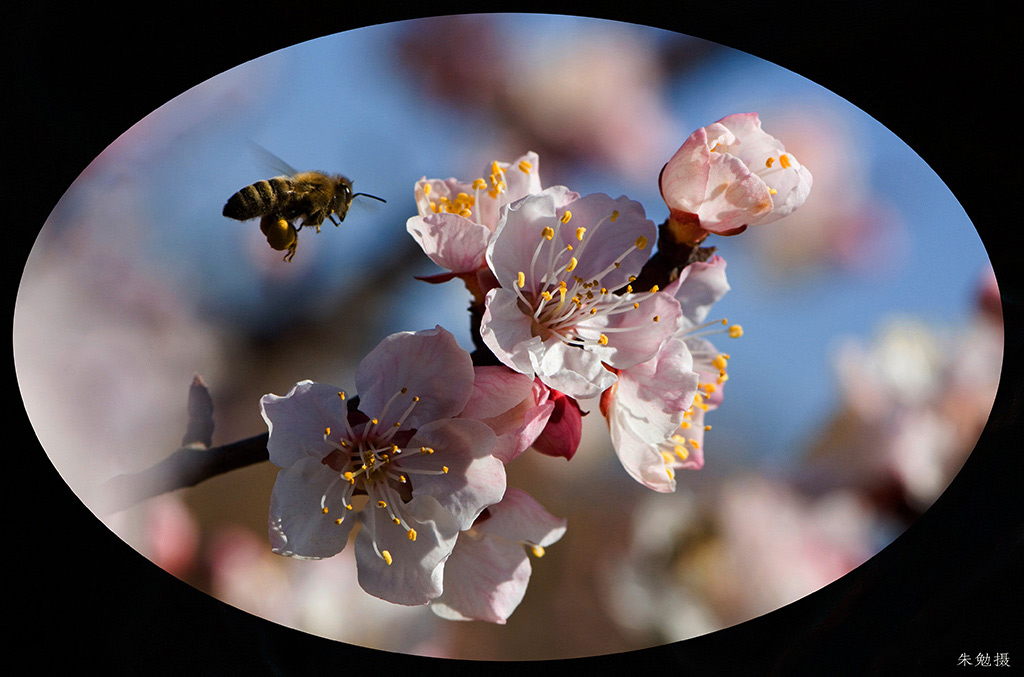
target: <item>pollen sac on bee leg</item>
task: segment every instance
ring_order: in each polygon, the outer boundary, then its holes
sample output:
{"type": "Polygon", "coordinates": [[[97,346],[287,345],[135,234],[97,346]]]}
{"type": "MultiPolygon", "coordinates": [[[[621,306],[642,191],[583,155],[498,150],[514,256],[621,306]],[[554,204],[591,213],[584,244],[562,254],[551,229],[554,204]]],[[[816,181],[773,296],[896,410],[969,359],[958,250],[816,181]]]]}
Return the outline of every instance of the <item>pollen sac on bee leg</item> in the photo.
{"type": "Polygon", "coordinates": [[[260,223],[260,228],[272,249],[279,251],[288,251],[283,260],[289,261],[294,257],[297,245],[297,231],[293,224],[276,214],[269,214],[262,217],[260,223]]]}

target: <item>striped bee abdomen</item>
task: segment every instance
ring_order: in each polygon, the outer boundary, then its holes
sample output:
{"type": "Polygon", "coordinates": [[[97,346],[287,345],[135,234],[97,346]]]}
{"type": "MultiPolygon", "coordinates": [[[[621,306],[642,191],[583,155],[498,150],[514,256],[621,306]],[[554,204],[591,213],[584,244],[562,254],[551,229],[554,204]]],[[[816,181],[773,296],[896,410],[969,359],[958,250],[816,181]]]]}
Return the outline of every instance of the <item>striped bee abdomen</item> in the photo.
{"type": "Polygon", "coordinates": [[[241,189],[229,198],[223,209],[223,216],[238,220],[245,220],[261,216],[270,212],[284,210],[293,193],[293,181],[285,177],[277,177],[267,180],[262,180],[241,189]]]}

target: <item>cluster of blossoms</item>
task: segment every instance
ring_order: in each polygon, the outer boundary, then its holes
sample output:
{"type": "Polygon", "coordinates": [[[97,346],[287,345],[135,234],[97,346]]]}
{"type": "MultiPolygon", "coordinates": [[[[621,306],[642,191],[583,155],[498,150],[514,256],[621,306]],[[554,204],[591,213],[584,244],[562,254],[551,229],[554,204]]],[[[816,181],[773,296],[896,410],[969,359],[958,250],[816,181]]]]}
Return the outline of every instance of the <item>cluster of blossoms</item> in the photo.
{"type": "Polygon", "coordinates": [[[711,306],[728,291],[725,259],[698,245],[709,233],[730,234],[783,217],[801,204],[810,189],[810,175],[776,140],[762,131],[756,114],[730,116],[693,134],[665,166],[659,184],[671,216],[660,229],[647,219],[642,205],[624,196],[581,195],[563,186],[542,187],[537,153],[529,153],[510,163],[495,162],[473,182],[421,178],[414,187],[418,214],[409,219],[406,228],[430,258],[447,271],[426,279],[436,283],[461,278],[472,295],[476,350],[471,356],[444,328],[390,335],[361,362],[356,374],[356,398],[332,386],[302,381],[286,396],[265,395],[262,403],[272,461],[281,467],[271,502],[270,533],[275,553],[306,558],[330,557],[343,549],[356,519],[362,524],[354,543],[359,583],[369,593],[402,605],[428,604],[442,617],[504,622],[523,597],[530,573],[527,551],[538,556],[565,533],[565,521],[552,516],[525,492],[506,485],[504,466],[531,447],[544,454],[572,459],[581,440],[581,399],[598,398],[617,454],[628,474],[656,492],[674,491],[676,470],[703,467],[704,413],[720,405],[729,357],[705,338],[710,334],[742,335],[742,329],[723,320],[707,321],[711,306]],[[655,242],[663,259],[652,267],[655,242]]]}

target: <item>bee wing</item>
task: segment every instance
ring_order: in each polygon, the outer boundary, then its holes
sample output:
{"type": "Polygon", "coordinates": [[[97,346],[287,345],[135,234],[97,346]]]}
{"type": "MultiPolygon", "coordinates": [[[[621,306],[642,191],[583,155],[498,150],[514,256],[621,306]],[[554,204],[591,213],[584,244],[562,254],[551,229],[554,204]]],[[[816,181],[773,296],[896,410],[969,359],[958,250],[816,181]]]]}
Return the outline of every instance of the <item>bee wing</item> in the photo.
{"type": "Polygon", "coordinates": [[[255,142],[250,140],[253,152],[260,158],[262,164],[281,175],[289,176],[293,176],[300,173],[279,157],[261,145],[255,142]]]}

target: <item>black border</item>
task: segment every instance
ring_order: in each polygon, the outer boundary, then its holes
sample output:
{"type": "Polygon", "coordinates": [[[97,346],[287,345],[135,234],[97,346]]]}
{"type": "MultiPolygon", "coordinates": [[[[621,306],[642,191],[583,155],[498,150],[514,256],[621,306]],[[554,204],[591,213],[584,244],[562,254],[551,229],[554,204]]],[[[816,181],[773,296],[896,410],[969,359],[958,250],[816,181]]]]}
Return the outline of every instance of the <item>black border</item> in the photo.
{"type": "MultiPolygon", "coordinates": [[[[1021,79],[1008,7],[984,2],[954,6],[920,2],[791,3],[790,2],[673,3],[672,9],[557,7],[559,12],[641,23],[691,34],[760,56],[823,85],[872,115],[918,152],[948,185],[979,229],[1003,291],[1007,341],[1004,375],[989,424],[965,468],[932,509],[890,548],[836,583],[776,612],[720,632],[648,651],[559,663],[560,669],[666,669],[685,674],[936,674],[955,670],[959,654],[1009,652],[1014,668],[1024,666],[1021,593],[1021,403],[1020,362],[1021,294],[1013,232],[1019,228],[1019,135],[1012,96],[1021,79]]],[[[38,228],[68,185],[117,135],[170,98],[223,70],[276,49],[346,29],[416,16],[406,5],[359,7],[337,2],[255,3],[226,10],[191,2],[98,7],[48,1],[5,8],[2,64],[8,128],[4,138],[5,235],[14,244],[3,287],[12,310],[21,271],[38,228]]],[[[9,555],[15,572],[7,584],[33,594],[7,608],[19,629],[12,645],[38,668],[95,667],[114,674],[303,674],[324,668],[349,671],[373,664],[474,674],[481,665],[397,656],[330,642],[286,629],[225,606],[160,572],[106,530],[55,475],[15,399],[16,438],[8,443],[8,487],[13,487],[8,514],[9,555]]],[[[472,5],[432,5],[431,14],[477,11],[472,5]]]]}

